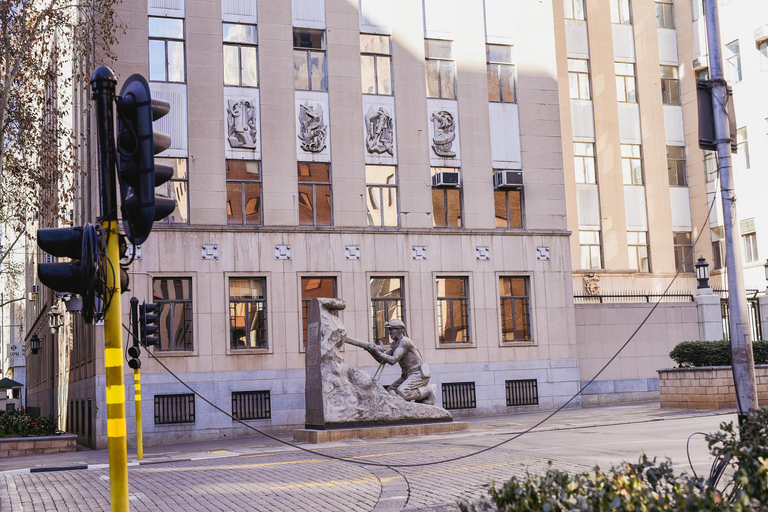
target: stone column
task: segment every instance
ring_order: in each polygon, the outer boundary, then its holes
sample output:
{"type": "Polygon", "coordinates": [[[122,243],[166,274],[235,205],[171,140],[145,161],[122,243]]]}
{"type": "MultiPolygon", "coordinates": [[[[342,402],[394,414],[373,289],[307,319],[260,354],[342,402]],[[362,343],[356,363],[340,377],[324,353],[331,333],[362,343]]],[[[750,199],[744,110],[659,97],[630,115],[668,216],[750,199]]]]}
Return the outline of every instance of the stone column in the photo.
{"type": "Polygon", "coordinates": [[[697,289],[694,297],[697,307],[699,330],[699,339],[711,341],[716,340],[720,340],[724,338],[720,300],[718,295],[713,294],[712,289],[708,287],[706,288],[697,289]]]}
{"type": "Polygon", "coordinates": [[[766,290],[766,294],[758,298],[758,302],[760,311],[760,319],[762,335],[763,340],[768,339],[768,287],[766,290]]]}

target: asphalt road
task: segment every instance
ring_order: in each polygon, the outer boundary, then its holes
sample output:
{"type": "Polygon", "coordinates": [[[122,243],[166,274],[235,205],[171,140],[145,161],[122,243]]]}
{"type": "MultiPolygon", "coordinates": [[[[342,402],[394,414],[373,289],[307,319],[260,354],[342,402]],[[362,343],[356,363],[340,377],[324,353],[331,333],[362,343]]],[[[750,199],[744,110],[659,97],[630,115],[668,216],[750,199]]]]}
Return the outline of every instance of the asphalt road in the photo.
{"type": "MultiPolygon", "coordinates": [[[[488,481],[502,482],[513,475],[542,472],[551,460],[554,467],[572,471],[588,471],[596,465],[606,468],[625,460],[635,462],[642,453],[661,459],[670,457],[679,471],[690,472],[686,452],[686,441],[693,432],[715,432],[722,421],[735,421],[735,415],[711,415],[691,417],[656,415],[650,416],[634,415],[625,422],[617,415],[610,424],[591,426],[561,424],[554,430],[534,432],[479,454],[475,453],[502,442],[521,430],[518,424],[496,421],[486,425],[475,425],[469,432],[382,440],[350,441],[328,445],[303,445],[317,453],[307,453],[257,437],[224,444],[222,449],[211,449],[189,457],[168,452],[149,457],[144,461],[157,463],[129,466],[130,509],[138,511],[381,511],[455,511],[457,500],[477,500],[488,481]],[[354,461],[381,465],[358,465],[354,461]]],[[[105,464],[91,464],[84,470],[31,473],[22,469],[0,471],[0,511],[68,511],[109,510],[109,471],[105,464]]],[[[690,455],[696,472],[707,475],[711,461],[703,436],[695,436],[690,443],[690,455]]]]}

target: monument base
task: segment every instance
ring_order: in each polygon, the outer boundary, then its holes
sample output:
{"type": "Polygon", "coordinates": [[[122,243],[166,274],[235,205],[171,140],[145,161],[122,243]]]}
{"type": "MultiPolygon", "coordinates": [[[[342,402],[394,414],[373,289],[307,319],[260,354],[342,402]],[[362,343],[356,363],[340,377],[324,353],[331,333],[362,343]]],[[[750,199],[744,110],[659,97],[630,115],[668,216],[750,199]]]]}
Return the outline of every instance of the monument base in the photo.
{"type": "Polygon", "coordinates": [[[443,433],[463,431],[469,429],[469,424],[465,422],[433,422],[429,423],[420,423],[393,425],[365,426],[354,428],[298,429],[294,430],[294,440],[314,444],[352,439],[370,439],[443,433]]]}

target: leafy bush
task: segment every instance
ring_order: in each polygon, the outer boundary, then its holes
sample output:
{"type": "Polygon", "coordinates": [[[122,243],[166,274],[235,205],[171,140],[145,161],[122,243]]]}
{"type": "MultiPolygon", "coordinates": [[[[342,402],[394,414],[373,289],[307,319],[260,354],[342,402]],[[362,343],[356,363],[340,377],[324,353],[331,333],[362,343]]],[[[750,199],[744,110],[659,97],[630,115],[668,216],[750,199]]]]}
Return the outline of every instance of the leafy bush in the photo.
{"type": "Polygon", "coordinates": [[[57,432],[57,424],[53,419],[28,416],[23,409],[19,411],[0,411],[0,438],[7,437],[16,437],[45,436],[52,435],[57,432]]]}
{"type": "Polygon", "coordinates": [[[489,485],[489,497],[483,496],[477,504],[459,503],[461,511],[547,512],[670,511],[695,512],[703,511],[768,512],[768,408],[764,408],[750,415],[739,435],[732,423],[722,423],[720,432],[706,436],[711,452],[721,462],[723,470],[730,468],[733,478],[726,486],[719,486],[715,475],[707,479],[674,473],[671,461],[656,464],[643,455],[637,464],[624,463],[605,472],[596,467],[592,472],[572,475],[551,467],[542,475],[527,474],[523,478],[514,477],[498,488],[494,482],[489,485]]]}
{"type": "MultiPolygon", "coordinates": [[[[682,367],[731,366],[731,349],[728,340],[719,340],[717,341],[685,341],[678,344],[670,353],[670,357],[682,367]]],[[[755,364],[768,364],[768,341],[758,340],[753,342],[753,351],[755,364]]]]}

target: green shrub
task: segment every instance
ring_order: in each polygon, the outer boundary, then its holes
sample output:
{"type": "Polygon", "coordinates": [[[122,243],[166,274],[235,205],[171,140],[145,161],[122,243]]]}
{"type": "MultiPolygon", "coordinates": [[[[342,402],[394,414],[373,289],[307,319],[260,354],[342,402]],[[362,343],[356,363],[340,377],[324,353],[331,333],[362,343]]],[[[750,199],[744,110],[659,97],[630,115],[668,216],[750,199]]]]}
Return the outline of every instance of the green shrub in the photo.
{"type": "Polygon", "coordinates": [[[637,464],[624,463],[605,472],[596,467],[592,472],[573,475],[551,467],[542,475],[527,474],[523,478],[514,477],[498,488],[495,483],[489,484],[489,496],[474,504],[458,503],[461,511],[548,512],[595,512],[664,511],[697,512],[701,511],[768,512],[768,407],[751,414],[739,434],[730,423],[722,423],[720,432],[706,436],[711,453],[730,461],[732,481],[719,489],[711,481],[682,474],[675,474],[670,460],[657,464],[643,455],[637,464]]]}
{"type": "Polygon", "coordinates": [[[57,425],[54,419],[28,416],[23,409],[19,411],[0,411],[0,438],[10,437],[46,436],[55,434],[57,431],[57,425]]]}
{"type": "MultiPolygon", "coordinates": [[[[674,360],[679,366],[684,367],[731,366],[731,349],[728,340],[719,340],[717,341],[685,341],[678,344],[670,353],[670,358],[674,360]]],[[[753,351],[755,364],[768,364],[768,341],[761,340],[753,341],[753,351]]]]}

